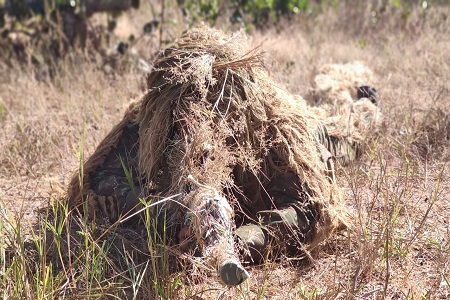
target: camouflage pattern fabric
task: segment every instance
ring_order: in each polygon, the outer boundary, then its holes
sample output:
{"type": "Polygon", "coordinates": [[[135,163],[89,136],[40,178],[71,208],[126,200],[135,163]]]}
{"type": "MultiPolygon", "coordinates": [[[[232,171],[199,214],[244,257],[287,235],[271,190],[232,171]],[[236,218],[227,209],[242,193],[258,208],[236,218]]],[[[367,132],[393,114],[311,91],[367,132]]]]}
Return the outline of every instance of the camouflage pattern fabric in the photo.
{"type": "Polygon", "coordinates": [[[91,188],[95,194],[103,198],[107,203],[108,211],[102,213],[109,218],[111,223],[116,222],[120,215],[133,211],[140,203],[139,198],[145,198],[140,186],[146,186],[140,182],[141,178],[137,172],[138,160],[138,125],[130,123],[125,127],[116,147],[110,151],[103,164],[98,167],[95,171],[89,174],[91,188]]]}

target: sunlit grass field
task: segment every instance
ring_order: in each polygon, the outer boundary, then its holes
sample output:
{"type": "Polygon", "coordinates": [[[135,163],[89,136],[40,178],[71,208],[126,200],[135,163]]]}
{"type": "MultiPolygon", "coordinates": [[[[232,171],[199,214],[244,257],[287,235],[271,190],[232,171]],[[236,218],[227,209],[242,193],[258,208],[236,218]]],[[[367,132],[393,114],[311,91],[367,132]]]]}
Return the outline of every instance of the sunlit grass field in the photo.
{"type": "MultiPolygon", "coordinates": [[[[203,269],[164,245],[164,236],[155,235],[153,220],[146,218],[146,226],[138,228],[118,226],[105,227],[83,217],[71,217],[65,202],[66,191],[70,178],[123,114],[130,102],[139,98],[144,88],[144,74],[135,57],[119,59],[117,71],[101,58],[79,50],[58,61],[53,75],[35,70],[31,65],[0,61],[0,296],[4,299],[343,299],[450,299],[450,174],[450,41],[450,8],[432,6],[425,9],[418,7],[406,17],[396,10],[377,17],[369,8],[349,7],[328,10],[313,19],[299,18],[260,30],[253,29],[248,33],[252,44],[262,48],[269,74],[290,92],[308,98],[314,76],[324,64],[360,61],[374,72],[375,78],[371,84],[377,88],[384,117],[384,126],[369,140],[362,159],[337,171],[337,179],[346,195],[345,200],[352,213],[352,226],[328,240],[305,260],[285,259],[248,267],[251,278],[240,287],[231,288],[221,285],[213,270],[203,269]]],[[[147,12],[143,10],[128,12],[120,18],[117,33],[133,33],[147,12]]],[[[134,51],[151,65],[151,58],[158,49],[158,35],[137,42],[134,51]]],[[[169,27],[170,35],[176,36],[186,28],[169,27]]],[[[224,31],[236,29],[223,25],[224,31]]]]}

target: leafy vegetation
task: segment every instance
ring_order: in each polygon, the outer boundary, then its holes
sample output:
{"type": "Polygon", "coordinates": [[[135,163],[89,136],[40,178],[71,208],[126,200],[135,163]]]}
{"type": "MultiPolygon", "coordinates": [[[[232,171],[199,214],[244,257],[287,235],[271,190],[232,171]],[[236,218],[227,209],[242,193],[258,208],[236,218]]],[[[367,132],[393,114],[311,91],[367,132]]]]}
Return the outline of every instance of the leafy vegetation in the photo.
{"type": "MultiPolygon", "coordinates": [[[[251,24],[260,27],[276,23],[284,19],[290,19],[296,15],[303,15],[316,16],[326,9],[330,8],[334,9],[356,4],[352,1],[322,0],[233,0],[229,1],[219,0],[178,0],[177,2],[189,23],[195,23],[199,21],[206,21],[214,25],[219,17],[224,17],[232,23],[241,23],[248,27],[251,24]]],[[[450,1],[446,0],[422,1],[424,0],[384,0],[373,6],[375,13],[384,13],[392,8],[402,10],[406,16],[414,7],[419,6],[426,10],[430,5],[443,4],[449,4],[450,1]]]]}

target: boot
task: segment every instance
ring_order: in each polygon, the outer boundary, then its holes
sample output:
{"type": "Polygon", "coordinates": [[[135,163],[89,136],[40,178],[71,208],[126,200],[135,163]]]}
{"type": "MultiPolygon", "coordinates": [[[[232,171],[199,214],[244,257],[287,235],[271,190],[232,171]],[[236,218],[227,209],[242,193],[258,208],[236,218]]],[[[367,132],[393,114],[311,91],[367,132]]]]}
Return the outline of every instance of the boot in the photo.
{"type": "Polygon", "coordinates": [[[368,98],[374,105],[378,105],[378,95],[376,89],[370,86],[360,86],[357,91],[357,96],[358,100],[362,98],[368,98]]]}

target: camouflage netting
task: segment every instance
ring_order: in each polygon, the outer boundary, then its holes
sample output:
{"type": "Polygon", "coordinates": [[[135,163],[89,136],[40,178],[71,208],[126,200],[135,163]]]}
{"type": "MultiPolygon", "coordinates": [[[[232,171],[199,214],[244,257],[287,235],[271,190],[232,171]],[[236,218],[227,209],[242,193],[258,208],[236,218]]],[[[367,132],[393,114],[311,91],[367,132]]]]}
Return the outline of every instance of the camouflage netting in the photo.
{"type": "MultiPolygon", "coordinates": [[[[329,117],[328,113],[317,108],[311,109],[302,98],[290,94],[277,86],[266,74],[259,51],[245,48],[246,42],[243,34],[228,36],[216,30],[202,27],[187,32],[171,47],[161,52],[154,63],[154,68],[147,78],[147,92],[140,101],[131,106],[123,119],[104,140],[85,164],[83,176],[74,176],[69,189],[69,207],[76,207],[87,201],[90,212],[99,210],[106,215],[117,214],[117,206],[112,199],[92,195],[90,174],[104,163],[109,152],[117,146],[119,138],[130,130],[130,141],[123,141],[131,156],[129,165],[142,195],[153,197],[177,196],[164,204],[169,224],[174,223],[181,225],[185,222],[187,213],[201,213],[206,198],[226,199],[232,211],[226,207],[212,216],[222,215],[226,218],[237,214],[241,223],[247,220],[257,221],[255,215],[258,211],[278,208],[287,203],[296,203],[311,216],[305,237],[301,242],[313,246],[328,236],[342,224],[347,224],[347,213],[342,204],[341,193],[333,180],[329,177],[330,172],[321,155],[317,133],[329,117]]],[[[197,240],[204,239],[210,222],[200,217],[193,221],[195,231],[201,235],[197,240]]],[[[228,231],[233,230],[234,224],[218,224],[228,231]]]]}

